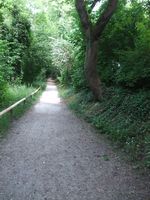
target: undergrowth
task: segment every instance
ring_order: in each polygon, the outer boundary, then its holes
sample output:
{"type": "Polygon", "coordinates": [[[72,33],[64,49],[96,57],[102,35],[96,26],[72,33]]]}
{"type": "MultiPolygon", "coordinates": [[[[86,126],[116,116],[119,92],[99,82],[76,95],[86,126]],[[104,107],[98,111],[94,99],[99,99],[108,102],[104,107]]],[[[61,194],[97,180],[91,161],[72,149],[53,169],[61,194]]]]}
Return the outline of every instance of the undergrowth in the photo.
{"type": "MultiPolygon", "coordinates": [[[[31,98],[28,98],[25,103],[22,103],[15,108],[13,110],[13,114],[9,113],[7,113],[0,118],[0,137],[2,137],[6,134],[6,130],[7,130],[12,120],[17,119],[33,104],[40,94],[40,91],[39,93],[31,98]]],[[[7,95],[6,93],[5,101],[1,104],[0,108],[0,112],[1,111],[7,108],[11,105],[25,97],[26,97],[32,93],[32,92],[36,90],[36,88],[30,87],[28,87],[24,85],[10,85],[7,90],[7,95]]]]}
{"type": "Polygon", "coordinates": [[[78,93],[74,92],[72,88],[67,89],[61,88],[60,92],[62,97],[64,98],[71,109],[85,118],[89,122],[99,129],[101,134],[106,134],[107,136],[127,153],[132,161],[136,161],[137,166],[141,166],[145,167],[150,168],[150,126],[149,122],[150,112],[150,102],[149,104],[150,93],[149,91],[141,90],[134,93],[126,89],[110,87],[111,88],[105,88],[103,100],[100,102],[95,102],[91,93],[87,91],[82,91],[78,93]]]}
{"type": "Polygon", "coordinates": [[[6,108],[13,104],[14,103],[27,96],[35,90],[36,89],[32,87],[28,87],[24,85],[9,85],[5,96],[5,99],[2,103],[1,101],[0,110],[1,111],[6,108]]]}

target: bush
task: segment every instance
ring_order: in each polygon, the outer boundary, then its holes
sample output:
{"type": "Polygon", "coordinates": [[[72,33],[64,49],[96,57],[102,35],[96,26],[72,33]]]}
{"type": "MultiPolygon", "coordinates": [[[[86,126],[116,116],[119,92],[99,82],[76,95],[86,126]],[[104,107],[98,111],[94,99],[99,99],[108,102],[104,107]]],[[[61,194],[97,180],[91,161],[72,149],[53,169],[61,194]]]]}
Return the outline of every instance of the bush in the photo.
{"type": "Polygon", "coordinates": [[[7,89],[7,84],[5,80],[3,78],[1,74],[0,75],[0,107],[4,106],[3,105],[4,100],[5,101],[7,89]]]}
{"type": "Polygon", "coordinates": [[[104,82],[108,85],[116,85],[125,87],[129,87],[134,89],[139,88],[149,87],[150,73],[150,40],[149,17],[144,10],[143,3],[138,3],[135,0],[129,7],[124,5],[118,9],[112,18],[110,22],[106,28],[100,41],[99,60],[98,68],[100,76],[103,82],[104,82]]]}
{"type": "Polygon", "coordinates": [[[82,47],[75,47],[74,50],[75,50],[74,55],[74,59],[72,68],[71,73],[71,77],[73,86],[76,90],[85,89],[86,87],[85,71],[84,70],[84,48],[82,47]]]}
{"type": "Polygon", "coordinates": [[[147,26],[143,26],[145,25],[139,23],[137,26],[138,26],[139,31],[139,35],[135,43],[135,49],[121,52],[120,57],[120,62],[121,64],[116,72],[116,82],[130,87],[146,87],[150,86],[149,84],[150,76],[150,31],[147,26]]]}
{"type": "Polygon", "coordinates": [[[33,86],[36,88],[40,87],[42,87],[40,88],[44,90],[46,86],[46,70],[45,69],[41,70],[41,71],[38,75],[33,83],[33,86]]]}
{"type": "Polygon", "coordinates": [[[10,75],[12,71],[10,65],[8,63],[9,59],[8,54],[8,45],[7,41],[0,40],[0,107],[2,106],[4,101],[5,101],[5,99],[7,88],[7,82],[10,78],[10,75]]]}

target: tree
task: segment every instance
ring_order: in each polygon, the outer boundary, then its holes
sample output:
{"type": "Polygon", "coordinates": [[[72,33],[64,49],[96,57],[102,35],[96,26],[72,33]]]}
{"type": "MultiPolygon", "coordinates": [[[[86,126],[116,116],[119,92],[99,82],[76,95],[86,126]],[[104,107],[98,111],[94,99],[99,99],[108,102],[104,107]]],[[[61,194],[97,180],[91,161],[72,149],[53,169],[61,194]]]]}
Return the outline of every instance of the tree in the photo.
{"type": "Polygon", "coordinates": [[[98,49],[98,43],[106,26],[111,18],[117,6],[118,0],[109,0],[106,7],[103,12],[99,16],[96,23],[92,23],[91,16],[90,18],[90,13],[93,9],[99,0],[95,0],[87,2],[88,1],[80,0],[76,0],[76,7],[82,26],[83,30],[86,40],[86,46],[85,67],[85,73],[88,84],[96,99],[96,100],[100,100],[102,97],[102,92],[101,83],[97,70],[96,65],[97,67],[98,49]],[[90,9],[88,9],[88,4],[90,4],[90,9]]]}

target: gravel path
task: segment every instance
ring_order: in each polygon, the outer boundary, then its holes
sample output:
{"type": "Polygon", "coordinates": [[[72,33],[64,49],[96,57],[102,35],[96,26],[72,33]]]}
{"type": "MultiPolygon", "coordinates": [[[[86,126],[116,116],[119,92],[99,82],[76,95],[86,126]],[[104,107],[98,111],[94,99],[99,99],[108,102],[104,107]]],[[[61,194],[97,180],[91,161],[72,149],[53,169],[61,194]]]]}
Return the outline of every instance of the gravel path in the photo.
{"type": "Polygon", "coordinates": [[[92,128],[85,122],[79,119],[70,112],[64,103],[59,99],[57,89],[54,84],[49,83],[39,102],[21,118],[13,123],[6,138],[0,142],[0,200],[150,200],[150,186],[149,177],[144,177],[136,174],[129,165],[125,163],[114,153],[110,144],[92,128]]]}

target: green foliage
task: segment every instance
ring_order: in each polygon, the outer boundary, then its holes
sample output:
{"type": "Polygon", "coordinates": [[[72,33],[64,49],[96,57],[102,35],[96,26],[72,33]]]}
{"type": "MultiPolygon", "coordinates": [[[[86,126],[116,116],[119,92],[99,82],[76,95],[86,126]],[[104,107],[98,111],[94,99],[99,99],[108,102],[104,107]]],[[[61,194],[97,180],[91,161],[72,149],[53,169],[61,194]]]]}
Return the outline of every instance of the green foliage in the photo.
{"type": "Polygon", "coordinates": [[[33,86],[37,88],[40,87],[42,87],[40,88],[44,90],[46,87],[46,78],[45,73],[46,75],[46,70],[45,69],[41,69],[40,73],[38,75],[33,83],[33,86]]]}
{"type": "Polygon", "coordinates": [[[72,68],[71,75],[73,86],[76,90],[78,90],[86,88],[85,72],[84,71],[84,53],[83,48],[81,48],[75,47],[74,50],[74,60],[72,68]]]}
{"type": "Polygon", "coordinates": [[[61,84],[65,84],[70,82],[70,78],[72,67],[72,62],[73,46],[69,41],[62,39],[53,39],[52,43],[51,47],[52,46],[51,54],[52,58],[52,64],[54,65],[58,72],[58,80],[59,80],[61,84]]]}
{"type": "Polygon", "coordinates": [[[119,67],[121,68],[117,70],[116,74],[117,82],[131,87],[133,86],[135,87],[139,87],[148,86],[149,81],[150,77],[150,31],[147,26],[143,26],[145,25],[139,23],[138,26],[139,34],[137,39],[135,43],[135,49],[121,52],[122,54],[120,57],[120,63],[122,63],[122,66],[119,67]]]}
{"type": "Polygon", "coordinates": [[[31,18],[29,18],[29,15],[25,8],[16,4],[13,0],[6,0],[1,4],[0,21],[0,31],[1,29],[0,36],[1,36],[0,43],[0,97],[0,104],[2,105],[5,101],[4,97],[7,91],[7,84],[11,83],[19,85],[22,83],[31,84],[36,80],[37,83],[37,77],[40,76],[41,72],[45,71],[44,78],[42,74],[43,82],[45,79],[47,69],[48,72],[51,61],[49,54],[49,48],[47,48],[47,40],[44,39],[49,37],[42,34],[39,36],[31,30],[31,18]]]}
{"type": "MultiPolygon", "coordinates": [[[[9,105],[13,103],[17,100],[26,96],[27,92],[31,91],[32,89],[28,89],[24,86],[21,86],[22,81],[25,80],[25,72],[30,70],[27,69],[26,58],[30,53],[32,39],[31,36],[31,26],[28,17],[25,13],[25,10],[23,10],[11,1],[6,0],[1,6],[1,17],[0,26],[1,30],[0,35],[1,36],[0,43],[0,109],[6,108],[9,105]],[[13,85],[13,90],[11,90],[10,84],[13,85]],[[26,64],[26,68],[22,68],[25,66],[26,64]]],[[[38,74],[37,72],[33,73],[31,70],[31,74],[30,78],[38,74]]],[[[33,78],[30,83],[34,81],[33,78]]],[[[33,59],[30,57],[30,61],[33,59]]]]}
{"type": "Polygon", "coordinates": [[[7,42],[2,40],[0,40],[0,108],[3,100],[4,102],[5,98],[5,97],[7,89],[7,80],[9,80],[10,76],[12,71],[10,66],[8,65],[7,67],[7,42]]]}
{"type": "MultiPolygon", "coordinates": [[[[9,62],[6,63],[10,65],[11,65],[13,73],[12,75],[11,73],[11,79],[15,79],[19,77],[21,80],[22,73],[23,75],[22,66],[23,57],[26,53],[26,51],[30,45],[31,40],[30,33],[30,23],[27,18],[21,10],[17,5],[12,3],[11,6],[9,5],[4,6],[3,13],[3,17],[5,17],[1,26],[2,26],[2,36],[3,40],[7,41],[8,46],[8,50],[9,52],[7,57],[9,62]]],[[[7,66],[6,69],[8,68],[7,66]]]]}
{"type": "Polygon", "coordinates": [[[78,16],[76,12],[72,12],[73,20],[73,29],[69,34],[69,40],[73,45],[73,56],[72,63],[71,74],[71,78],[72,84],[75,90],[79,90],[84,89],[87,87],[85,76],[84,65],[84,61],[86,46],[85,48],[84,38],[78,16]]]}
{"type": "MultiPolygon", "coordinates": [[[[35,88],[31,87],[27,87],[26,85],[8,85],[8,88],[6,94],[5,101],[3,101],[3,105],[0,107],[0,111],[8,107],[14,103],[25,97],[26,97],[34,91],[35,91],[35,88]]],[[[13,120],[15,117],[15,119],[21,116],[33,103],[37,98],[37,96],[32,97],[34,98],[29,98],[24,105],[24,103],[21,104],[13,110],[13,120]]],[[[10,113],[6,113],[1,119],[0,117],[0,138],[5,135],[5,130],[7,130],[9,126],[9,125],[12,120],[10,113]]]]}
{"type": "Polygon", "coordinates": [[[121,5],[109,24],[103,34],[103,37],[100,42],[100,49],[99,56],[100,58],[98,68],[101,78],[105,83],[110,85],[115,84],[127,87],[140,88],[150,86],[148,85],[150,74],[150,60],[149,56],[150,52],[150,35],[149,22],[150,22],[148,17],[145,13],[144,8],[142,3],[138,3],[136,2],[129,6],[123,6],[121,5]]]}
{"type": "Polygon", "coordinates": [[[2,106],[1,104],[0,111],[1,111],[6,108],[13,104],[14,103],[27,96],[35,90],[36,89],[32,87],[28,87],[25,85],[8,85],[7,88],[5,95],[5,101],[3,101],[2,106]]]}
{"type": "MultiPolygon", "coordinates": [[[[7,84],[3,78],[3,76],[0,74],[0,108],[2,106],[2,102],[5,100],[6,91],[7,91],[7,84]]],[[[0,72],[1,73],[1,72],[0,72]]]]}

